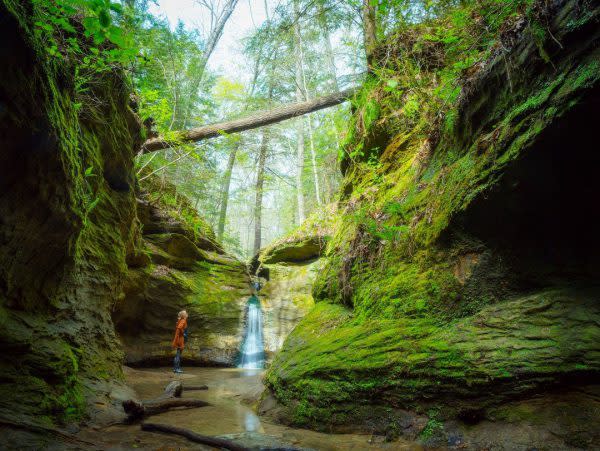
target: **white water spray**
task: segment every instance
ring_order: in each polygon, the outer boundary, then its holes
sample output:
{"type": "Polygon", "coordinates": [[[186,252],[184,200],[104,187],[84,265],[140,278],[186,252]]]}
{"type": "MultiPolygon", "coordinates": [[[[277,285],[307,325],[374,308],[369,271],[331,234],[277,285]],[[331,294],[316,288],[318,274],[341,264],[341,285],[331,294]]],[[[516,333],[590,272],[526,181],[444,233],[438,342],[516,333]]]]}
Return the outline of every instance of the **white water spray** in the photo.
{"type": "Polygon", "coordinates": [[[247,369],[262,369],[264,366],[264,351],[262,325],[262,313],[259,299],[255,296],[249,297],[248,304],[246,328],[243,342],[241,350],[241,357],[239,367],[247,369]]]}

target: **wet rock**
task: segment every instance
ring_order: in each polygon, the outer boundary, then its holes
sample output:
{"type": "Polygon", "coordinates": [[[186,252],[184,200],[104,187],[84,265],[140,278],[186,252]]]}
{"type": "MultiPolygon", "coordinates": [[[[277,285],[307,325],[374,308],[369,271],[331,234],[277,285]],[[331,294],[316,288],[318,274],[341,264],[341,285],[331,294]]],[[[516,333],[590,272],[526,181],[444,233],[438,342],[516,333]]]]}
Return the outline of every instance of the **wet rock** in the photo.
{"type": "Polygon", "coordinates": [[[312,286],[318,272],[325,262],[321,260],[297,264],[291,263],[266,265],[262,267],[269,269],[269,281],[265,280],[263,287],[259,293],[264,317],[263,331],[265,350],[268,359],[274,355],[282,346],[285,339],[297,324],[314,306],[314,301],[312,297],[312,286]]]}
{"type": "Polygon", "coordinates": [[[286,443],[285,441],[278,437],[263,434],[255,432],[244,432],[246,433],[234,434],[230,434],[219,436],[221,438],[231,440],[252,450],[271,451],[315,451],[311,448],[307,448],[297,447],[290,443],[286,443]]]}

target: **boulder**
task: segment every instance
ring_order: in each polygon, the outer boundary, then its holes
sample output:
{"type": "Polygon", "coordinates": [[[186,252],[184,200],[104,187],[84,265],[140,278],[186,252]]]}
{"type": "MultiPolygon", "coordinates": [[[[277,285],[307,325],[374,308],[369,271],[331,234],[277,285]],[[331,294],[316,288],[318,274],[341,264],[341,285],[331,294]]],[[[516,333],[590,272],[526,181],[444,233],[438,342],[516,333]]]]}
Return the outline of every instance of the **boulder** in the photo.
{"type": "Polygon", "coordinates": [[[259,260],[264,264],[272,264],[284,262],[287,263],[298,263],[305,262],[319,258],[324,252],[326,246],[327,238],[315,236],[311,236],[278,243],[273,247],[268,248],[266,251],[260,253],[259,260]]]}

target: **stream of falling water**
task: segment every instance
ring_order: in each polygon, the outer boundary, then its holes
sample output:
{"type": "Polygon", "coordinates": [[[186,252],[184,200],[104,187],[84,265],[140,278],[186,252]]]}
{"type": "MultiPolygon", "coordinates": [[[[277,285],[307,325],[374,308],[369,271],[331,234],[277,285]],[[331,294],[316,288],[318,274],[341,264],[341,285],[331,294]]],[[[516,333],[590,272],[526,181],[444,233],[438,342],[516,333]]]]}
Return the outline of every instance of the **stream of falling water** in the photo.
{"type": "Polygon", "coordinates": [[[260,300],[254,295],[249,298],[247,305],[246,327],[241,352],[241,357],[239,367],[247,369],[262,369],[264,366],[264,354],[263,335],[262,314],[260,300]]]}

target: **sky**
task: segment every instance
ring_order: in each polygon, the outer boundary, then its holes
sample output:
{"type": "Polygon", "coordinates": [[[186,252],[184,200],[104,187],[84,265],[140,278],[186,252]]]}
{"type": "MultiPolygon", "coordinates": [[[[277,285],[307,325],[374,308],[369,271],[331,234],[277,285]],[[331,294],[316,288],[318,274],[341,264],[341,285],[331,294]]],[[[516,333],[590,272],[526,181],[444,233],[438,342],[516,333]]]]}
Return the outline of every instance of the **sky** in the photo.
{"type": "MultiPolygon", "coordinates": [[[[208,61],[209,68],[216,72],[226,74],[231,79],[246,79],[248,75],[245,69],[244,56],[241,50],[241,40],[249,34],[255,27],[259,27],[266,19],[264,4],[262,0],[240,0],[226,25],[222,36],[215,50],[208,61]]],[[[194,0],[158,0],[156,5],[151,5],[150,10],[153,14],[166,17],[173,28],[180,19],[188,29],[206,29],[208,22],[206,9],[194,0]]],[[[274,0],[266,0],[270,10],[274,8],[275,4],[274,0]]]]}

